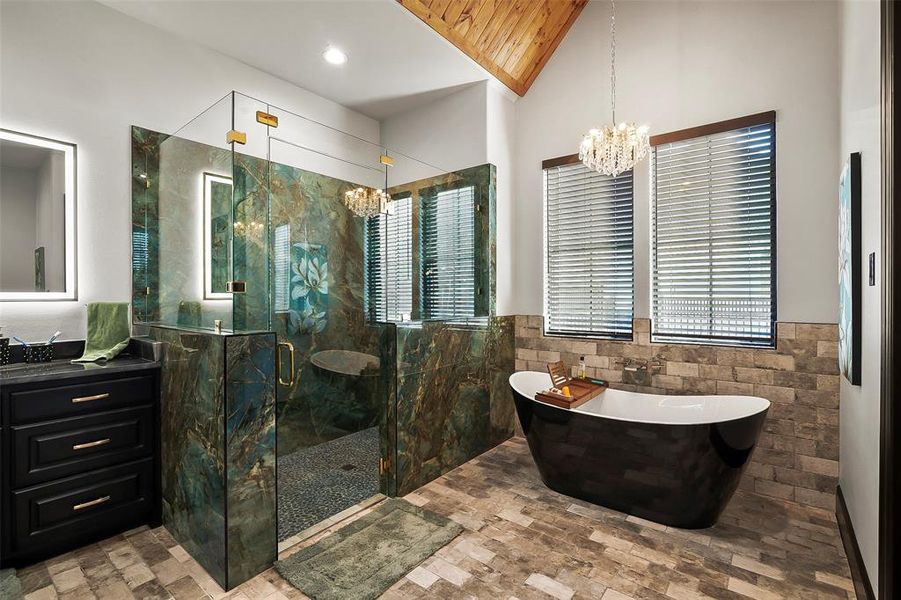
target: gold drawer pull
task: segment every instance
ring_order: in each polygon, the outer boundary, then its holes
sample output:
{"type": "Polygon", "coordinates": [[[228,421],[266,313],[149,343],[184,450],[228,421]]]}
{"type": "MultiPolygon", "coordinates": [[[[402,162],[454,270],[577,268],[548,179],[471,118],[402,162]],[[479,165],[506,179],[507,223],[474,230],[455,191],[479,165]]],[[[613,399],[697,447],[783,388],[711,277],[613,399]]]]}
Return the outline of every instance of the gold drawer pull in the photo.
{"type": "Polygon", "coordinates": [[[72,398],[71,403],[79,403],[100,400],[105,399],[109,397],[109,393],[96,394],[98,395],[80,397],[72,398]]]}
{"type": "Polygon", "coordinates": [[[104,445],[110,443],[111,439],[109,437],[104,439],[100,439],[95,441],[78,444],[73,445],[73,449],[74,451],[90,448],[104,445]]]}
{"type": "Polygon", "coordinates": [[[79,504],[74,505],[72,510],[77,511],[92,507],[109,501],[111,497],[108,495],[90,501],[79,504]]]}

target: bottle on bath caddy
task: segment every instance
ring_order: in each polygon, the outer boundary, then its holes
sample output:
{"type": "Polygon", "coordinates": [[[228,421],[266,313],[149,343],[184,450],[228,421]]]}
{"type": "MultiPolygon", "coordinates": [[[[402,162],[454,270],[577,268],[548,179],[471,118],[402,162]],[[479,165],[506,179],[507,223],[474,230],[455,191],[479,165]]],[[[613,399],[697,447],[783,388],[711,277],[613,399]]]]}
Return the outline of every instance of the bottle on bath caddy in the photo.
{"type": "Polygon", "coordinates": [[[578,369],[578,378],[585,379],[586,377],[586,371],[585,356],[580,356],[580,359],[578,369]]]}

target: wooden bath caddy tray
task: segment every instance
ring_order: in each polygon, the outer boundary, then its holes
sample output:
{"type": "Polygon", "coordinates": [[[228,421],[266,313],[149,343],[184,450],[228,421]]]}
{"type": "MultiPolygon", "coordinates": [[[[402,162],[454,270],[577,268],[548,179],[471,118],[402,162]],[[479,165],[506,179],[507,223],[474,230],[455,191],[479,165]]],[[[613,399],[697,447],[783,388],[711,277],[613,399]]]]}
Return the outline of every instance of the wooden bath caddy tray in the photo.
{"type": "Polygon", "coordinates": [[[559,407],[569,409],[576,408],[602,393],[608,387],[606,382],[599,384],[587,379],[577,378],[570,378],[567,374],[565,366],[562,362],[548,364],[548,370],[555,389],[562,390],[564,386],[569,386],[571,397],[551,390],[540,391],[535,396],[537,400],[559,407]]]}

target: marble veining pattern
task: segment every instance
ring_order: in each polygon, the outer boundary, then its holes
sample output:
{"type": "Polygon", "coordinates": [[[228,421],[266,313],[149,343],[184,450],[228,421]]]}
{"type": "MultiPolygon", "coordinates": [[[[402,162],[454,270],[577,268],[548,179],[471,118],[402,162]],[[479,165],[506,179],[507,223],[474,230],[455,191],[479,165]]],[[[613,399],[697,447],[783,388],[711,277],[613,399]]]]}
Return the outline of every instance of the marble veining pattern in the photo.
{"type": "Polygon", "coordinates": [[[274,560],[276,548],[275,421],[274,334],[225,336],[160,327],[145,327],[150,338],[165,343],[161,389],[163,522],[172,534],[219,584],[225,587],[236,585],[266,568],[274,560]]]}
{"type": "Polygon", "coordinates": [[[269,567],[276,558],[276,471],[275,376],[275,334],[228,336],[225,342],[226,381],[226,504],[227,582],[229,588],[246,580],[269,567]]]}
{"type": "Polygon", "coordinates": [[[484,324],[468,326],[429,322],[413,327],[401,326],[397,327],[397,490],[402,495],[439,476],[510,437],[513,433],[515,412],[511,394],[506,382],[514,367],[514,321],[512,317],[495,317],[484,324]]]}
{"type": "Polygon", "coordinates": [[[211,576],[224,584],[226,580],[225,483],[225,430],[224,426],[225,392],[224,337],[195,332],[185,332],[167,328],[149,327],[147,332],[151,339],[166,344],[161,376],[162,514],[164,524],[211,576]]]}
{"type": "Polygon", "coordinates": [[[159,209],[158,186],[160,161],[160,145],[166,135],[135,126],[131,127],[132,138],[131,150],[132,160],[132,236],[133,268],[132,301],[134,320],[138,322],[154,322],[159,320],[159,209]]]}

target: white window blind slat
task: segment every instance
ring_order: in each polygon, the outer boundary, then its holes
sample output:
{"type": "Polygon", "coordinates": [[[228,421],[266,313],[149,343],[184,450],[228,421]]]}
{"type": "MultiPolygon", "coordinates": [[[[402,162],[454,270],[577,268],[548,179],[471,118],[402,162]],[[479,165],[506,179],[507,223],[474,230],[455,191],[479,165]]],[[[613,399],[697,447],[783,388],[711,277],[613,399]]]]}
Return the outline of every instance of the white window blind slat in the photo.
{"type": "Polygon", "coordinates": [[[449,320],[470,318],[475,315],[476,276],[475,269],[475,215],[476,197],[474,185],[423,193],[421,211],[421,271],[422,291],[421,295],[422,315],[424,319],[444,319],[449,320]]]}
{"type": "Polygon", "coordinates": [[[655,146],[652,153],[652,296],[653,340],[658,341],[712,342],[768,346],[773,344],[775,316],[775,279],[774,264],[775,232],[775,128],[772,122],[655,146]]]}
{"type": "Polygon", "coordinates": [[[290,307],[290,285],[291,275],[290,254],[291,250],[290,237],[290,224],[282,224],[275,228],[273,244],[274,256],[274,312],[279,313],[288,312],[290,307]]]}
{"type": "Polygon", "coordinates": [[[412,310],[412,198],[396,198],[392,203],[392,213],[373,216],[366,220],[366,310],[371,320],[386,322],[402,321],[405,317],[409,320],[412,310]]]}
{"type": "Polygon", "coordinates": [[[614,178],[601,175],[579,163],[544,169],[545,199],[545,329],[548,334],[618,337],[631,337],[633,308],[633,179],[631,171],[614,178]]]}

